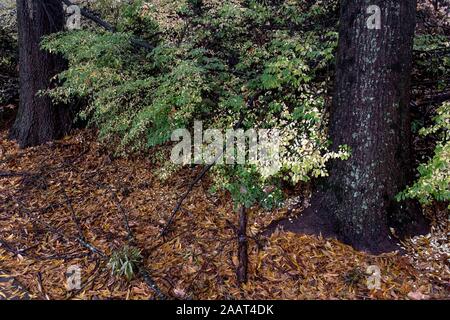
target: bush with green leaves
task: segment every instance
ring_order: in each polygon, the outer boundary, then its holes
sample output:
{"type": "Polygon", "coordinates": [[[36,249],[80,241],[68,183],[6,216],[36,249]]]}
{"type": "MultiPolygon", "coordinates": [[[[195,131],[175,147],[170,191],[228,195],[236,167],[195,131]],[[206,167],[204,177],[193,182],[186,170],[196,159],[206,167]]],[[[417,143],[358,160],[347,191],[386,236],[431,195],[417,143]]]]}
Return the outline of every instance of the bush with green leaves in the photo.
{"type": "MultiPolygon", "coordinates": [[[[135,1],[121,6],[121,13],[117,15],[118,32],[113,34],[90,29],[54,34],[44,40],[43,47],[49,51],[62,53],[69,60],[69,69],[60,74],[61,86],[49,91],[53,99],[67,101],[83,97],[89,103],[79,115],[99,130],[99,138],[115,147],[115,151],[122,155],[138,152],[146,152],[149,148],[167,143],[174,129],[182,127],[191,128],[194,120],[202,120],[205,127],[226,129],[232,127],[242,118],[242,129],[280,129],[282,133],[280,153],[281,170],[275,175],[268,174],[259,163],[229,168],[223,172],[231,182],[245,173],[261,188],[275,180],[286,179],[292,183],[326,175],[326,163],[333,158],[345,159],[350,153],[344,148],[331,152],[328,147],[326,107],[334,66],[334,54],[337,43],[337,0],[327,0],[325,5],[319,2],[235,0],[225,2],[214,0],[179,0],[174,2],[162,1],[156,5],[135,1]],[[137,36],[149,41],[155,48],[149,52],[131,45],[130,39],[137,36]]],[[[261,193],[246,185],[247,199],[240,199],[236,187],[230,182],[226,189],[236,196],[235,200],[250,205],[256,202],[278,202],[262,198],[261,193]]]]}
{"type": "Polygon", "coordinates": [[[0,6],[0,107],[5,104],[10,103],[12,99],[18,95],[18,71],[17,73],[18,57],[17,30],[15,1],[5,0],[0,6]]]}
{"type": "MultiPolygon", "coordinates": [[[[397,200],[416,199],[425,205],[430,205],[433,201],[450,202],[450,145],[449,141],[450,131],[450,103],[446,102],[435,110],[434,105],[430,103],[426,108],[424,114],[436,114],[432,120],[433,124],[426,128],[419,129],[431,120],[426,116],[422,115],[413,122],[413,131],[418,134],[420,138],[428,138],[428,141],[435,141],[436,145],[432,154],[426,156],[427,160],[418,167],[418,180],[397,196],[397,200]]],[[[450,77],[450,57],[446,53],[450,47],[449,37],[438,34],[423,34],[416,35],[414,45],[415,53],[413,79],[413,93],[424,94],[424,92],[434,94],[445,92],[448,88],[448,81],[450,77]]]]}
{"type": "Polygon", "coordinates": [[[424,81],[427,85],[429,91],[431,89],[439,91],[443,91],[448,87],[448,83],[450,79],[450,56],[448,53],[450,46],[450,41],[448,36],[431,34],[422,34],[416,36],[414,40],[415,58],[415,71],[413,74],[413,80],[417,85],[424,81]]]}
{"type": "Polygon", "coordinates": [[[413,198],[417,199],[424,204],[428,204],[434,200],[450,202],[450,102],[446,102],[437,110],[437,114],[434,120],[434,125],[428,128],[425,128],[420,131],[420,135],[433,135],[438,138],[434,154],[429,161],[419,166],[418,171],[420,175],[415,184],[411,186],[405,191],[398,195],[398,199],[401,200],[408,198],[413,198]]]}
{"type": "MultiPolygon", "coordinates": [[[[111,34],[92,27],[79,31],[59,33],[46,38],[42,46],[51,51],[62,53],[69,60],[69,69],[60,74],[61,86],[48,92],[54,99],[65,101],[82,98],[89,103],[79,115],[99,130],[99,138],[121,155],[146,152],[152,147],[170,144],[170,137],[173,130],[181,127],[192,128],[195,120],[203,120],[204,127],[226,129],[234,126],[242,118],[242,129],[278,129],[282,132],[280,143],[280,169],[276,174],[270,173],[259,163],[231,166],[217,165],[214,170],[215,189],[229,190],[236,203],[248,206],[258,203],[267,207],[275,206],[283,199],[279,187],[283,180],[293,184],[313,178],[327,175],[326,165],[332,159],[347,159],[351,151],[345,146],[331,152],[327,132],[327,109],[331,94],[335,52],[337,43],[338,1],[254,0],[161,0],[154,4],[138,0],[121,3],[113,8],[104,0],[92,4],[117,26],[117,33],[111,34]],[[138,37],[150,42],[154,49],[148,52],[131,45],[131,37],[138,37]]],[[[443,90],[450,71],[448,56],[435,49],[449,46],[447,38],[435,34],[419,34],[415,40],[415,70],[413,76],[415,82],[433,82],[435,90],[443,90]]],[[[438,143],[434,157],[419,168],[421,176],[415,184],[398,198],[416,197],[425,203],[432,199],[448,201],[448,144],[442,137],[438,143]]],[[[444,129],[442,120],[448,107],[442,106],[434,130],[421,132],[436,135],[444,129]]],[[[163,165],[157,176],[166,178],[177,168],[163,165]]],[[[424,120],[418,119],[414,122],[417,128],[424,120]]],[[[418,85],[415,90],[424,90],[418,85]]]]}

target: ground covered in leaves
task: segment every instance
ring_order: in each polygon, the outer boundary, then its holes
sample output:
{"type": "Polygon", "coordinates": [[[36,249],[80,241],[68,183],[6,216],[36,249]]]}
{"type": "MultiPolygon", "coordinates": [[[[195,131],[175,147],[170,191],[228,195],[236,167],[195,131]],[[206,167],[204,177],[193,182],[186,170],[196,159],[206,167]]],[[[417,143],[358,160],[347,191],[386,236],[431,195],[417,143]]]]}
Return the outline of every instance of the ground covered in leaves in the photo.
{"type": "Polygon", "coordinates": [[[274,212],[265,212],[256,208],[249,211],[249,279],[247,284],[239,285],[236,280],[235,271],[238,264],[236,232],[237,214],[227,194],[213,195],[209,192],[210,181],[206,179],[190,194],[166,237],[160,236],[174,206],[200,168],[188,168],[181,170],[164,182],[155,173],[159,168],[149,159],[113,159],[96,141],[94,132],[85,130],[59,141],[21,151],[15,143],[7,140],[7,130],[2,130],[0,141],[0,298],[75,299],[155,299],[155,293],[139,274],[130,280],[112,275],[107,265],[108,259],[91,252],[77,239],[81,233],[85,241],[108,255],[127,244],[128,240],[124,217],[128,218],[135,244],[142,252],[144,266],[161,291],[170,298],[193,299],[421,299],[448,298],[450,294],[449,248],[446,211],[433,208],[429,213],[435,220],[431,235],[415,238],[404,243],[406,255],[396,253],[374,256],[359,252],[335,240],[311,236],[303,236],[277,231],[268,239],[258,236],[270,222],[285,216],[300,200],[293,198],[286,207],[274,212]],[[66,271],[75,264],[81,268],[82,288],[69,292],[66,287],[66,271]],[[370,266],[380,267],[381,289],[368,290],[366,270],[370,266]]]}

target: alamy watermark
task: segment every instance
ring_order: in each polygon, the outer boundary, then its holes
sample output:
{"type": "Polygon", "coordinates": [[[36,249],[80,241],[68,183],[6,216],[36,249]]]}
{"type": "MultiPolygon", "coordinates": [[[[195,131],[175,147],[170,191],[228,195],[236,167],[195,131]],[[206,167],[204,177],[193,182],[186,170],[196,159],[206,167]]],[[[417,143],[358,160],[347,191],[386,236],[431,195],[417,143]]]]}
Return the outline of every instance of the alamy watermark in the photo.
{"type": "Polygon", "coordinates": [[[173,148],[171,154],[171,161],[175,164],[179,164],[183,165],[190,164],[240,164],[253,163],[263,167],[274,175],[281,167],[279,159],[280,143],[280,132],[276,129],[249,129],[245,131],[242,129],[229,129],[224,132],[218,129],[209,129],[203,130],[203,121],[194,121],[194,136],[192,137],[191,132],[185,128],[174,130],[170,138],[174,142],[178,142],[173,148]]]}
{"type": "MultiPolygon", "coordinates": [[[[79,2],[75,0],[71,6],[65,6],[65,11],[68,16],[66,20],[66,26],[68,30],[76,30],[81,29],[81,11],[80,7],[77,3],[79,2]]],[[[377,5],[371,5],[367,7],[366,12],[369,15],[366,20],[366,25],[368,29],[375,30],[380,30],[382,26],[381,23],[381,8],[377,5]]],[[[124,0],[115,0],[110,2],[114,5],[120,4],[124,0]]],[[[95,0],[87,0],[83,2],[95,2],[95,0]]]]}
{"type": "Polygon", "coordinates": [[[66,21],[66,26],[68,30],[76,30],[81,29],[81,10],[79,6],[77,5],[70,5],[72,6],[67,6],[65,10],[68,15],[69,15],[66,21]]]}
{"type": "MultiPolygon", "coordinates": [[[[74,1],[72,0],[72,5],[66,6],[68,5],[64,5],[64,9],[67,16],[66,21],[66,28],[69,30],[77,30],[81,29],[81,9],[79,3],[92,3],[96,1],[97,0],[82,0],[74,1]]],[[[125,0],[110,0],[110,4],[114,6],[121,4],[125,0]]]]}
{"type": "Polygon", "coordinates": [[[79,290],[81,289],[81,268],[77,265],[72,265],[67,268],[66,275],[66,288],[68,291],[79,290]]]}
{"type": "Polygon", "coordinates": [[[373,30],[380,30],[381,28],[381,10],[379,6],[375,5],[369,5],[371,6],[367,7],[366,13],[370,15],[369,16],[366,21],[367,28],[373,30]]]}
{"type": "Polygon", "coordinates": [[[369,267],[368,265],[366,272],[369,276],[368,276],[366,284],[368,289],[371,290],[380,290],[381,288],[381,271],[379,267],[375,265],[370,265],[369,267]]]}

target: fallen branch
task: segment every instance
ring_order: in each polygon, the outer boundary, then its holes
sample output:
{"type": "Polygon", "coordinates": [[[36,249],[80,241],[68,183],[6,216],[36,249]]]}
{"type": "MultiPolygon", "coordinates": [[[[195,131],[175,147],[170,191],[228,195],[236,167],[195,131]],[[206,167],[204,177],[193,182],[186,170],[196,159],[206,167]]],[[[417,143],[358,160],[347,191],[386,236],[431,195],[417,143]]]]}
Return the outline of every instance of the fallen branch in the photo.
{"type": "Polygon", "coordinates": [[[21,201],[16,198],[12,196],[12,198],[19,206],[19,208],[22,208],[22,212],[34,223],[45,227],[49,231],[59,236],[64,239],[77,241],[78,243],[89,250],[93,253],[97,254],[104,259],[106,256],[102,251],[86,241],[86,240],[80,237],[72,237],[67,235],[45,222],[43,222],[33,217],[33,216],[26,208],[21,201]]]}
{"type": "Polygon", "coordinates": [[[124,227],[127,233],[127,237],[128,241],[132,244],[134,243],[134,237],[131,229],[129,225],[129,221],[128,216],[126,211],[121,204],[117,196],[117,194],[109,185],[94,181],[91,180],[93,179],[88,179],[90,180],[89,182],[99,188],[104,188],[108,190],[111,193],[113,202],[114,202],[122,217],[124,227]]]}
{"type": "Polygon", "coordinates": [[[0,238],[0,244],[2,248],[11,253],[12,253],[17,256],[22,255],[20,256],[24,255],[24,254],[23,250],[18,250],[14,248],[5,240],[0,238]]]}
{"type": "Polygon", "coordinates": [[[75,296],[79,294],[84,290],[96,280],[96,276],[100,271],[104,271],[106,268],[105,266],[101,268],[100,267],[101,263],[100,265],[101,260],[97,260],[96,263],[96,264],[91,274],[91,276],[87,277],[90,279],[87,281],[83,281],[83,285],[78,289],[74,291],[72,291],[68,297],[65,299],[69,300],[73,298],[75,296]]]}
{"type": "Polygon", "coordinates": [[[66,202],[71,214],[71,217],[73,221],[76,226],[78,233],[79,237],[84,241],[86,240],[82,230],[81,225],[76,215],[72,205],[71,201],[67,195],[64,189],[63,188],[62,192],[65,198],[66,202]]]}
{"type": "Polygon", "coordinates": [[[110,192],[112,195],[113,201],[115,202],[116,206],[121,214],[125,230],[127,231],[127,237],[129,242],[133,243],[134,239],[132,231],[129,225],[129,221],[128,216],[125,210],[122,205],[121,205],[116,193],[113,189],[106,185],[106,187],[110,192]]]}
{"type": "MultiPolygon", "coordinates": [[[[128,233],[128,239],[131,244],[134,240],[131,229],[129,226],[128,219],[125,210],[121,205],[114,190],[107,185],[96,182],[89,178],[89,182],[101,188],[106,188],[110,191],[113,196],[113,200],[115,201],[116,205],[121,212],[124,220],[124,224],[126,229],[128,233]]],[[[150,289],[154,292],[159,299],[167,300],[167,296],[160,290],[156,283],[151,277],[149,273],[144,266],[139,264],[137,265],[139,274],[150,289]]],[[[104,258],[108,257],[104,253],[100,251],[104,258]]],[[[93,248],[89,249],[94,249],[98,250],[99,249],[93,248]]],[[[83,239],[78,239],[81,240],[83,239]]],[[[89,243],[84,243],[87,244],[89,243]]]]}
{"type": "Polygon", "coordinates": [[[0,178],[9,177],[21,177],[28,176],[32,176],[35,174],[28,172],[18,172],[4,171],[0,171],[0,178]]]}
{"type": "Polygon", "coordinates": [[[155,282],[151,277],[147,270],[141,265],[137,265],[139,273],[147,285],[148,286],[154,291],[158,299],[165,300],[167,299],[167,297],[159,288],[155,282]]]}
{"type": "Polygon", "coordinates": [[[46,292],[45,288],[43,284],[42,277],[42,273],[40,272],[38,272],[37,275],[38,289],[44,298],[44,299],[49,300],[51,300],[49,296],[46,292]]]}
{"type": "MultiPolygon", "coordinates": [[[[72,238],[68,236],[62,232],[54,228],[50,225],[46,223],[36,220],[31,214],[19,200],[12,196],[12,199],[22,208],[24,213],[33,221],[38,224],[44,225],[48,230],[54,233],[67,240],[75,240],[93,253],[98,255],[102,260],[107,260],[108,256],[101,250],[97,248],[88,242],[82,236],[72,238]]],[[[138,264],[139,273],[142,277],[144,281],[155,293],[158,298],[162,299],[166,299],[166,295],[164,295],[155,282],[151,277],[147,270],[142,266],[138,264]]]]}
{"type": "Polygon", "coordinates": [[[86,254],[80,254],[68,255],[56,254],[48,256],[39,256],[27,253],[26,251],[27,251],[32,248],[20,249],[15,249],[10,243],[5,240],[1,238],[0,239],[0,244],[3,249],[9,252],[18,257],[20,256],[23,257],[25,256],[30,258],[30,259],[42,261],[51,260],[62,260],[66,261],[74,259],[82,258],[86,257],[86,254]]]}
{"type": "Polygon", "coordinates": [[[183,203],[188,196],[190,194],[194,187],[205,175],[213,166],[218,159],[222,156],[223,152],[223,151],[217,155],[213,161],[213,163],[209,164],[202,169],[202,170],[189,185],[187,190],[178,201],[175,207],[172,212],[170,217],[166,225],[160,235],[161,236],[165,236],[177,213],[180,209],[183,203]]]}

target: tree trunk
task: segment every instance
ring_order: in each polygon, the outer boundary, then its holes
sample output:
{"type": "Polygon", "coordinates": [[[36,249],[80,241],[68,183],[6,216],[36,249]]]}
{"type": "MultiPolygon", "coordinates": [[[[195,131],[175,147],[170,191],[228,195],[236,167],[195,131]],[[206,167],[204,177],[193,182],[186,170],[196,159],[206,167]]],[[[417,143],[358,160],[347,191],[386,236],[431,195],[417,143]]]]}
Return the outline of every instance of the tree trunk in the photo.
{"type": "Polygon", "coordinates": [[[330,176],[313,196],[310,208],[293,224],[283,223],[286,228],[299,232],[314,233],[321,232],[327,235],[333,235],[356,248],[374,253],[378,253],[398,249],[390,231],[391,227],[395,229],[397,235],[402,236],[426,231],[426,223],[416,203],[397,203],[395,197],[412,180],[411,141],[411,129],[409,113],[409,89],[412,60],[412,48],[415,25],[416,0],[342,0],[341,5],[341,12],[334,101],[331,113],[330,136],[336,149],[338,145],[349,145],[353,153],[348,161],[332,162],[330,176]],[[368,14],[366,9],[371,5],[378,5],[381,10],[381,29],[369,29],[367,25],[368,14]]]}
{"type": "Polygon", "coordinates": [[[239,264],[236,272],[237,276],[238,283],[243,283],[247,282],[248,262],[248,252],[247,231],[246,233],[247,227],[247,214],[245,206],[241,205],[239,208],[239,224],[237,232],[238,240],[238,254],[239,264]]]}
{"type": "Polygon", "coordinates": [[[48,53],[40,49],[40,43],[42,36],[63,30],[64,24],[64,14],[61,0],[17,0],[17,12],[19,35],[19,56],[20,100],[19,109],[16,120],[10,132],[10,138],[16,140],[22,148],[41,144],[60,137],[70,129],[71,121],[69,109],[65,106],[53,105],[50,98],[46,96],[37,95],[39,91],[50,88],[53,84],[53,77],[66,68],[66,63],[62,57],[48,53]]]}

